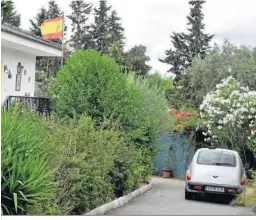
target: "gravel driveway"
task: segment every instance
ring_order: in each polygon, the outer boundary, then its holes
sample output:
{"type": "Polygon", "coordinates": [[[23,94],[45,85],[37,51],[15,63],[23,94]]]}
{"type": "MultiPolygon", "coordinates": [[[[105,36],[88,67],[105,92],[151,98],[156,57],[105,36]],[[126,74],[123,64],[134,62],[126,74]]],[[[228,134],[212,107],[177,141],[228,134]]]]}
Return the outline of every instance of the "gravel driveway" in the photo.
{"type": "Polygon", "coordinates": [[[240,207],[236,207],[229,205],[221,203],[221,201],[209,201],[209,198],[198,198],[195,200],[189,201],[184,199],[184,189],[185,185],[184,181],[155,177],[153,178],[154,184],[152,189],[143,195],[133,200],[129,203],[123,207],[108,213],[108,215],[162,215],[255,215],[251,208],[240,207]]]}

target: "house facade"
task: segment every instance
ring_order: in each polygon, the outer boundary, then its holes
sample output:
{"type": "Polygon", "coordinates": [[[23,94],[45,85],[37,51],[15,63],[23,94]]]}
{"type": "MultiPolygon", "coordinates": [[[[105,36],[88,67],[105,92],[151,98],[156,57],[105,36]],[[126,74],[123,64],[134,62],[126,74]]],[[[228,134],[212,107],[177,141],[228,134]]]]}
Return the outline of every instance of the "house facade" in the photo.
{"type": "Polygon", "coordinates": [[[29,32],[11,26],[6,24],[2,24],[1,31],[1,104],[10,96],[28,96],[33,97],[35,92],[35,81],[36,59],[37,56],[57,57],[61,57],[62,53],[61,46],[52,42],[46,41],[41,38],[34,35],[29,32]]]}

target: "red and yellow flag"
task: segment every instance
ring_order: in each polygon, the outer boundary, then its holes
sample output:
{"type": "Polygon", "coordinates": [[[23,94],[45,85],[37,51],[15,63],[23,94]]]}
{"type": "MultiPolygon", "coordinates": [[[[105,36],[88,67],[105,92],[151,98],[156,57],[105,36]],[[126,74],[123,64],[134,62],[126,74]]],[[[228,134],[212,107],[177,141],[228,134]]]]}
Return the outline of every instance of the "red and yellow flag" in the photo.
{"type": "Polygon", "coordinates": [[[43,22],[40,28],[41,29],[41,33],[44,40],[46,40],[59,39],[63,37],[63,30],[64,22],[64,18],[63,16],[52,19],[48,19],[43,22]]]}

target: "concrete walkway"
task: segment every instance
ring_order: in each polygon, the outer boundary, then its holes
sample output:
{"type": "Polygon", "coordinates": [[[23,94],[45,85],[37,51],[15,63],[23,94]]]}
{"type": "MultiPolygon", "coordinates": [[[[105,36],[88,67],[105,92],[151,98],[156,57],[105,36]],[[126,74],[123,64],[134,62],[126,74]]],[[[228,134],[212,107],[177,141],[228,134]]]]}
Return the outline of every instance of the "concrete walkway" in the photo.
{"type": "Polygon", "coordinates": [[[171,179],[166,179],[159,177],[153,177],[154,184],[151,190],[139,197],[133,200],[129,203],[123,207],[116,210],[107,215],[171,215],[255,215],[251,208],[240,207],[236,207],[229,205],[221,203],[221,201],[210,201],[205,198],[201,198],[191,201],[185,200],[184,195],[184,189],[185,185],[184,181],[182,181],[171,179]]]}

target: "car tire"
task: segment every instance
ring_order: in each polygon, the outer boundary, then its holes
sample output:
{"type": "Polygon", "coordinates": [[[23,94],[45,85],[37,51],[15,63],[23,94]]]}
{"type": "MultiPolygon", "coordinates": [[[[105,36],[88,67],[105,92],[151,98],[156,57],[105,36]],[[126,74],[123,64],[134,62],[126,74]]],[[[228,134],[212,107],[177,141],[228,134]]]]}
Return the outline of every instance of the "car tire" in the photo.
{"type": "Polygon", "coordinates": [[[193,193],[189,192],[185,189],[185,199],[188,200],[192,200],[194,196],[193,193]]]}

